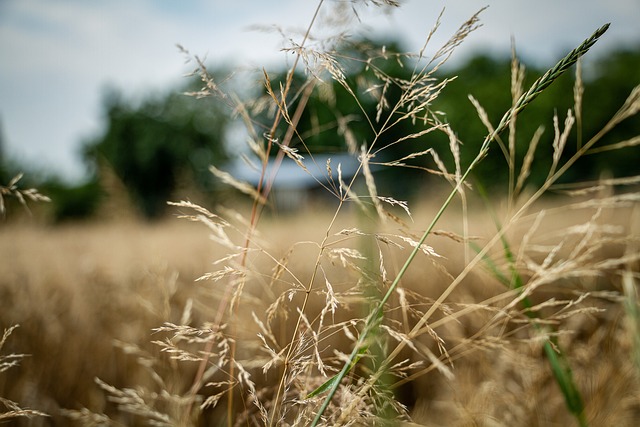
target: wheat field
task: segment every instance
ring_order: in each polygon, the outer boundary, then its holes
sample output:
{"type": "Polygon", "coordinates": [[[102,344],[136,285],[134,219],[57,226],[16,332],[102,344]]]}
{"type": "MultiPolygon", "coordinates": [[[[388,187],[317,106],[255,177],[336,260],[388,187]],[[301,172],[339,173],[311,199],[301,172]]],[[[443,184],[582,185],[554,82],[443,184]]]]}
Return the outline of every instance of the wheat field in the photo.
{"type": "MultiPolygon", "coordinates": [[[[3,373],[0,384],[1,396],[50,416],[25,419],[27,425],[67,425],[77,418],[82,424],[145,425],[150,419],[170,424],[171,417],[180,420],[180,409],[197,373],[197,361],[187,359],[186,348],[175,361],[155,343],[167,337],[155,329],[172,325],[204,325],[217,310],[223,291],[220,284],[194,280],[212,268],[212,261],[223,257],[204,227],[174,217],[159,224],[126,223],[72,225],[61,228],[22,225],[4,228],[0,241],[2,257],[2,327],[20,324],[7,339],[1,354],[27,354],[17,366],[3,373]],[[133,407],[134,396],[124,390],[134,390],[147,404],[133,407]],[[132,410],[125,411],[127,398],[132,410]]],[[[432,319],[433,330],[417,337],[401,358],[406,361],[406,373],[389,381],[397,402],[417,425],[559,425],[573,422],[541,350],[541,337],[524,318],[521,307],[504,308],[514,295],[493,277],[488,267],[478,264],[432,319]],[[441,362],[429,365],[419,355],[426,354],[441,362]]],[[[547,273],[554,276],[530,295],[546,324],[555,331],[570,361],[591,425],[634,425],[638,415],[637,346],[637,321],[630,309],[625,280],[635,280],[638,259],[629,251],[636,246],[640,219],[634,207],[599,208],[579,207],[594,199],[543,202],[540,211],[549,212],[526,243],[537,255],[543,248],[558,247],[547,273]],[[583,245],[581,263],[563,267],[575,245],[583,245]],[[573,227],[576,234],[568,238],[566,231],[573,227]]],[[[386,316],[390,325],[405,333],[415,324],[417,315],[436,300],[465,267],[465,247],[453,234],[462,231],[462,216],[450,215],[430,242],[440,257],[435,261],[425,254],[407,274],[386,316]]],[[[249,284],[235,316],[225,321],[234,324],[243,348],[237,354],[265,402],[271,400],[277,377],[262,374],[262,367],[269,359],[256,333],[278,295],[278,286],[270,276],[249,284]]],[[[318,210],[282,218],[266,218],[260,238],[273,254],[286,262],[287,270],[301,280],[308,278],[309,258],[323,234],[321,226],[331,218],[331,210],[319,215],[318,210]],[[300,249],[292,256],[291,245],[300,249]]],[[[360,317],[359,299],[348,279],[356,271],[342,266],[339,255],[323,271],[342,307],[330,319],[341,328],[360,317]]],[[[290,308],[275,309],[270,329],[274,339],[286,340],[294,319],[290,308]]],[[[481,244],[493,238],[491,217],[479,214],[468,225],[468,234],[481,244]]],[[[351,339],[337,328],[317,343],[322,351],[349,351],[351,339]]],[[[197,425],[219,425],[225,417],[222,402],[213,409],[202,410],[197,425]]],[[[407,250],[387,245],[383,257],[390,276],[407,250]]],[[[438,206],[422,206],[414,212],[413,230],[421,230],[438,206]]],[[[508,235],[513,242],[522,242],[538,216],[531,216],[508,235]]],[[[310,304],[308,316],[317,316],[325,306],[325,297],[310,304]]],[[[274,263],[255,258],[256,268],[274,275],[274,263]]],[[[251,425],[253,408],[237,408],[236,420],[246,417],[251,425]]],[[[348,213],[344,224],[365,221],[355,212],[348,213]]],[[[544,265],[545,253],[526,262],[544,265]]],[[[205,386],[201,391],[201,401],[210,394],[205,386]]],[[[385,235],[397,234],[392,225],[385,235]]],[[[392,346],[394,339],[386,338],[385,345],[392,346]]],[[[600,195],[602,201],[614,196],[600,195]]]]}

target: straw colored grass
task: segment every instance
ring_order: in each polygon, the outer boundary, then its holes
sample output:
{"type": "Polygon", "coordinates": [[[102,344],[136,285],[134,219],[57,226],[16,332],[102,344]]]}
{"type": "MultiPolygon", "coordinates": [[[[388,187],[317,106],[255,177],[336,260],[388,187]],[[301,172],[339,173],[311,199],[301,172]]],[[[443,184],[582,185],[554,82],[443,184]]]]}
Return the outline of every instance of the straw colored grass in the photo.
{"type": "MultiPolygon", "coordinates": [[[[19,323],[2,351],[29,354],[16,366],[0,375],[2,396],[26,407],[49,414],[55,423],[66,424],[71,417],[89,425],[89,419],[124,425],[143,425],[149,418],[173,423],[183,418],[184,398],[196,373],[197,363],[184,360],[201,357],[197,350],[212,336],[199,332],[217,308],[223,292],[217,284],[193,279],[211,269],[211,261],[222,257],[199,226],[174,220],[154,226],[139,224],[85,225],[54,229],[21,227],[5,230],[0,241],[3,263],[3,325],[19,323]],[[180,357],[180,364],[166,356],[180,357]],[[168,353],[170,346],[182,352],[168,353]]],[[[412,423],[427,425],[452,425],[456,423],[500,421],[503,425],[549,425],[571,420],[541,352],[541,338],[528,326],[520,308],[503,308],[515,295],[496,282],[488,270],[480,267],[458,287],[424,331],[412,338],[408,349],[398,356],[396,373],[404,372],[389,384],[412,423]]],[[[569,237],[569,243],[553,253],[560,261],[590,232],[589,245],[593,252],[580,268],[597,267],[596,274],[576,278],[548,266],[546,275],[556,274],[532,296],[549,325],[561,332],[560,342],[567,351],[593,425],[630,425],[637,410],[637,369],[629,355],[634,352],[634,328],[626,315],[620,270],[624,270],[625,245],[633,244],[639,224],[633,208],[606,209],[591,223],[593,209],[576,209],[568,216],[562,202],[540,205],[549,212],[527,243],[536,259],[525,260],[531,270],[543,263],[550,248],[569,237]],[[588,224],[571,238],[564,231],[578,224],[588,224]],[[608,269],[599,264],[613,263],[608,269]]],[[[303,281],[309,277],[308,261],[317,243],[323,233],[320,226],[332,217],[329,211],[320,216],[300,215],[283,222],[265,219],[265,233],[260,235],[275,257],[255,264],[267,275],[246,285],[238,313],[225,321],[236,326],[236,339],[243,344],[235,354],[254,385],[255,395],[268,405],[278,378],[261,372],[269,361],[277,364],[296,314],[289,306],[300,303],[300,295],[287,293],[292,275],[303,281]]],[[[446,232],[438,232],[431,243],[443,257],[436,263],[425,254],[411,267],[386,313],[390,347],[402,339],[465,266],[463,245],[446,232]]],[[[349,267],[350,258],[335,251],[323,268],[339,305],[334,312],[324,312],[325,328],[315,341],[299,342],[299,357],[314,361],[314,346],[322,352],[347,351],[362,313],[357,307],[364,296],[355,293],[349,277],[359,277],[359,271],[345,271],[342,262],[349,267]]],[[[393,275],[409,247],[386,244],[381,245],[388,276],[393,275]]],[[[479,244],[492,238],[490,216],[479,214],[469,224],[469,231],[479,244]]],[[[317,283],[323,289],[308,307],[310,322],[318,322],[329,296],[325,284],[317,283]]],[[[292,379],[291,387],[310,391],[322,381],[314,369],[292,379]]],[[[422,230],[438,206],[416,206],[410,230],[422,230]]],[[[519,242],[538,217],[527,217],[508,237],[519,242]]],[[[236,414],[238,420],[260,417],[250,400],[236,414]]],[[[209,388],[199,389],[200,403],[227,399],[209,388]]],[[[461,217],[452,214],[444,219],[443,229],[460,232],[461,217]]],[[[218,401],[218,411],[204,410],[199,419],[222,420],[226,411],[218,401]]],[[[378,241],[391,240],[398,230],[390,226],[378,241]]],[[[323,356],[324,369],[331,373],[335,362],[323,356]]],[[[30,425],[48,425],[49,421],[32,419],[30,425]]],[[[481,202],[473,201],[469,209],[481,210],[481,202]]],[[[220,357],[223,346],[213,351],[220,357]]],[[[358,218],[356,211],[348,222],[358,218]]]]}

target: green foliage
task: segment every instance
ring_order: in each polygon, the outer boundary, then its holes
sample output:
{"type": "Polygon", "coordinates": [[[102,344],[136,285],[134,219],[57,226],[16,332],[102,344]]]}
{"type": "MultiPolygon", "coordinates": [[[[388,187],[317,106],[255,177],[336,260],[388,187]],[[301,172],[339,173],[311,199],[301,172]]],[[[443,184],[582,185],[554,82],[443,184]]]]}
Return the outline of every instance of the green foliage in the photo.
{"type": "MultiPolygon", "coordinates": [[[[287,107],[291,116],[303,98],[301,94],[309,80],[320,79],[316,84],[301,114],[297,127],[297,133],[290,145],[303,153],[359,152],[361,146],[369,147],[375,139],[377,148],[374,153],[373,163],[398,159],[421,150],[425,143],[422,139],[414,141],[405,137],[417,131],[424,123],[413,123],[409,120],[402,120],[391,126],[387,124],[398,119],[398,112],[392,113],[388,106],[398,104],[406,86],[411,78],[413,71],[410,58],[397,52],[404,52],[398,43],[393,41],[361,40],[343,44],[338,50],[337,65],[344,73],[344,81],[331,77],[327,71],[319,75],[305,75],[298,73],[293,76],[292,93],[297,93],[287,107]],[[405,138],[401,144],[394,143],[405,138]]],[[[412,185],[394,186],[400,177],[405,184],[422,178],[424,174],[414,173],[414,169],[385,168],[384,176],[378,176],[377,184],[383,189],[393,187],[394,194],[403,194],[411,189],[412,185]]],[[[280,87],[287,78],[284,72],[270,77],[273,89],[280,87]]],[[[282,137],[286,131],[287,123],[281,123],[275,137],[282,137]]],[[[273,119],[264,115],[258,119],[267,124],[273,119]]]]}
{"type": "MultiPolygon", "coordinates": [[[[111,168],[126,187],[142,212],[150,219],[163,213],[166,201],[172,197],[179,180],[184,178],[202,190],[210,190],[213,182],[208,171],[209,164],[222,164],[229,156],[223,142],[229,120],[218,103],[183,95],[177,91],[148,97],[137,103],[126,99],[119,92],[111,91],[104,98],[104,131],[84,144],[84,159],[96,174],[88,182],[67,188],[53,178],[37,185],[54,195],[54,220],[87,216],[96,208],[99,192],[90,192],[99,180],[102,165],[111,168]]],[[[396,43],[364,40],[344,45],[338,58],[345,74],[343,83],[322,74],[323,83],[316,85],[302,113],[292,145],[301,152],[324,153],[339,152],[371,143],[390,113],[388,108],[380,108],[383,94],[387,105],[396,105],[403,90],[398,84],[383,84],[380,75],[391,76],[398,82],[408,81],[412,73],[411,59],[393,53],[403,51],[396,43]]],[[[468,96],[476,97],[495,127],[501,113],[511,107],[510,84],[510,58],[489,56],[480,53],[458,67],[438,72],[439,79],[457,76],[430,107],[442,120],[449,123],[462,143],[461,150],[462,168],[470,164],[482,143],[478,136],[486,134],[486,130],[468,96]]],[[[613,52],[584,66],[584,105],[588,106],[577,124],[578,146],[568,146],[562,156],[565,160],[574,154],[580,145],[603,128],[610,116],[637,83],[636,70],[640,68],[640,51],[622,50],[613,52]]],[[[545,129],[537,150],[528,184],[538,188],[544,181],[552,161],[553,117],[556,113],[561,124],[574,103],[574,73],[565,73],[518,116],[518,132],[516,138],[516,170],[520,167],[532,137],[541,124],[545,129]]],[[[606,146],[630,139],[640,132],[640,122],[627,119],[606,135],[596,148],[598,156],[585,156],[563,175],[563,181],[596,179],[605,170],[619,177],[640,174],[640,145],[623,150],[606,150],[606,146]]],[[[397,159],[433,147],[450,170],[454,168],[447,136],[435,132],[394,145],[403,136],[417,133],[425,127],[424,123],[405,120],[377,135],[376,146],[380,148],[372,162],[397,159]]],[[[419,189],[425,175],[419,168],[434,168],[431,158],[422,157],[406,161],[410,168],[387,168],[377,181],[381,191],[406,198],[419,189]]],[[[506,191],[508,176],[504,155],[496,144],[474,171],[474,176],[493,190],[506,191]]],[[[291,115],[296,109],[309,76],[295,74],[292,89],[299,94],[287,107],[291,115]]],[[[543,71],[532,67],[526,67],[524,86],[529,86],[543,71]]],[[[272,76],[272,86],[276,91],[285,75],[272,76]]],[[[7,181],[12,175],[5,161],[0,170],[7,181]]],[[[286,124],[283,120],[275,136],[282,138],[286,124]]],[[[269,124],[270,118],[264,112],[257,121],[269,124]]],[[[505,142],[509,136],[506,131],[502,136],[505,142]]]]}
{"type": "MultiPolygon", "coordinates": [[[[584,93],[585,105],[598,106],[594,108],[586,108],[584,112],[583,124],[584,141],[604,127],[610,117],[610,112],[619,108],[634,86],[640,83],[640,49],[615,51],[599,59],[592,67],[585,70],[588,79],[584,93]]],[[[627,119],[616,126],[595,149],[602,150],[596,155],[588,156],[590,161],[581,168],[585,175],[593,177],[601,171],[606,170],[617,176],[630,176],[640,173],[640,164],[637,160],[640,156],[640,146],[629,147],[624,150],[605,150],[605,146],[624,141],[637,136],[640,131],[640,121],[636,119],[627,119]]]]}
{"type": "Polygon", "coordinates": [[[78,185],[70,186],[55,179],[52,179],[44,184],[42,191],[52,199],[52,220],[57,223],[61,222],[88,218],[94,214],[103,196],[103,192],[98,181],[92,180],[78,185]]]}
{"type": "Polygon", "coordinates": [[[145,216],[153,218],[163,214],[166,203],[176,188],[178,179],[187,175],[202,189],[211,183],[207,169],[210,164],[218,164],[228,158],[223,143],[227,120],[219,108],[211,103],[178,93],[173,92],[163,96],[146,98],[138,105],[125,101],[121,95],[111,91],[105,98],[105,132],[86,144],[84,151],[85,159],[98,171],[104,166],[110,167],[125,185],[145,216]]]}
{"type": "MultiPolygon", "coordinates": [[[[340,53],[351,64],[345,67],[345,84],[358,96],[359,104],[340,82],[327,78],[314,89],[297,127],[299,137],[291,143],[302,152],[334,152],[348,149],[347,137],[340,124],[348,124],[351,139],[358,145],[370,143],[390,113],[385,108],[379,116],[378,101],[383,91],[388,105],[396,105],[403,89],[396,85],[384,86],[379,78],[380,74],[391,76],[399,81],[408,81],[412,71],[409,59],[392,53],[401,51],[395,43],[387,43],[382,56],[382,42],[362,41],[345,47],[340,53]],[[362,66],[354,66],[354,58],[371,58],[358,63],[362,66]]],[[[443,121],[450,123],[460,141],[462,168],[468,166],[477,154],[487,130],[469,99],[469,94],[477,99],[495,128],[502,113],[511,107],[511,57],[497,57],[479,53],[458,67],[438,72],[439,79],[456,77],[430,107],[443,121]]],[[[635,72],[640,66],[640,51],[616,51],[584,67],[584,105],[591,106],[580,112],[583,116],[572,133],[572,140],[578,132],[583,143],[598,132],[638,82],[635,72]]],[[[552,162],[555,114],[561,127],[569,109],[574,109],[574,87],[576,76],[574,70],[557,78],[535,101],[518,115],[515,163],[519,170],[531,141],[539,126],[543,126],[543,133],[535,154],[535,161],[527,184],[539,187],[545,180],[552,162]]],[[[426,125],[420,122],[403,121],[378,136],[377,147],[384,147],[373,161],[396,159],[433,147],[451,171],[454,167],[447,136],[436,132],[397,144],[392,144],[404,135],[416,134],[426,125]]],[[[585,156],[563,176],[562,182],[595,179],[606,170],[617,175],[640,174],[640,166],[634,157],[616,150],[596,156],[585,156]]],[[[474,176],[494,190],[507,192],[509,168],[504,167],[507,160],[497,144],[491,147],[487,156],[474,172],[474,176]]],[[[410,168],[394,168],[379,180],[381,187],[393,187],[392,193],[402,196],[410,196],[404,190],[420,188],[415,185],[407,185],[424,179],[424,173],[412,173],[418,168],[435,167],[428,157],[408,161],[410,168]],[[397,189],[399,174],[403,185],[397,189]]],[[[600,146],[621,142],[638,134],[640,125],[637,121],[626,120],[602,140],[600,146]]],[[[530,86],[545,70],[525,65],[524,87],[530,86]]],[[[301,92],[306,81],[303,75],[295,75],[293,88],[301,92]]],[[[576,153],[579,144],[565,148],[562,159],[566,160],[576,153]]],[[[275,89],[285,76],[274,77],[272,85],[275,89]]],[[[299,97],[288,108],[291,113],[299,101],[299,97]]],[[[505,144],[510,135],[506,132],[502,136],[505,144]]],[[[280,134],[284,133],[285,124],[281,124],[280,134]]]]}
{"type": "MultiPolygon", "coordinates": [[[[446,72],[446,76],[459,76],[456,80],[448,85],[443,95],[434,102],[434,109],[443,111],[463,144],[462,153],[463,161],[469,162],[480,143],[477,136],[487,131],[466,96],[473,95],[485,109],[495,127],[500,113],[510,107],[510,59],[478,55],[459,67],[446,72]]],[[[636,70],[640,67],[640,51],[616,51],[600,59],[584,69],[584,98],[582,103],[587,106],[583,112],[579,131],[583,142],[597,133],[611,117],[611,112],[619,108],[638,81],[636,70]]],[[[569,109],[574,109],[574,93],[575,73],[568,73],[558,78],[536,101],[518,116],[518,132],[516,138],[516,165],[521,165],[530,142],[538,126],[544,126],[544,133],[538,147],[529,183],[538,188],[544,181],[552,160],[553,146],[553,115],[557,114],[561,127],[569,109]]],[[[595,179],[602,173],[607,171],[617,176],[640,174],[640,167],[632,151],[613,151],[583,158],[563,176],[562,182],[595,179]]],[[[508,171],[504,166],[506,160],[496,144],[474,174],[482,182],[495,189],[504,190],[508,171]]],[[[600,146],[616,143],[637,135],[640,130],[640,123],[628,119],[604,137],[600,146]]],[[[529,86],[535,77],[541,75],[542,71],[533,67],[526,67],[525,86],[529,86]]],[[[563,155],[565,160],[575,154],[579,146],[568,146],[563,155]]],[[[503,136],[505,142],[508,137],[508,133],[503,136]]]]}

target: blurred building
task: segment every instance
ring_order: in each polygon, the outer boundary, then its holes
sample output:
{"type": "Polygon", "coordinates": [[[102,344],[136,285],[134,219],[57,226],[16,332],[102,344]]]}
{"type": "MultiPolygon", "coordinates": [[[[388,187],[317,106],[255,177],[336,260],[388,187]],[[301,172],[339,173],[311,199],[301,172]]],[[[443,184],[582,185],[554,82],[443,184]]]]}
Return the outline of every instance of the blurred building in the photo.
{"type": "MultiPolygon", "coordinates": [[[[265,185],[271,185],[270,199],[279,211],[294,211],[308,207],[312,204],[317,203],[329,204],[338,202],[340,193],[340,180],[348,185],[357,173],[360,167],[360,163],[357,156],[345,153],[335,153],[331,154],[322,154],[306,155],[299,163],[290,158],[285,156],[279,161],[275,158],[270,158],[268,162],[265,185]]],[[[236,179],[250,184],[255,188],[259,183],[261,175],[261,162],[257,159],[235,159],[223,169],[236,179]]]]}

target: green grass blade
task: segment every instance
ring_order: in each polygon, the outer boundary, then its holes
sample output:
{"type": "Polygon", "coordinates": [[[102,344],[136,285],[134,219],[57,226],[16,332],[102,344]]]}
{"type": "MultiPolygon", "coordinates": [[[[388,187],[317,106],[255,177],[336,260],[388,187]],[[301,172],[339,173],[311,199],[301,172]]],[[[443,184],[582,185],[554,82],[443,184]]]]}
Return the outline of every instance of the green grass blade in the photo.
{"type": "Polygon", "coordinates": [[[625,299],[625,310],[629,320],[630,328],[629,332],[633,343],[633,360],[634,360],[637,372],[640,374],[640,308],[638,304],[638,294],[636,290],[637,285],[631,270],[630,269],[623,272],[623,287],[625,299]]]}
{"type": "Polygon", "coordinates": [[[339,382],[339,378],[338,374],[336,374],[320,386],[311,392],[307,394],[306,399],[308,399],[314,397],[323,393],[329,390],[333,386],[335,382],[339,382]]]}
{"type": "Polygon", "coordinates": [[[567,359],[563,352],[557,346],[557,340],[550,338],[544,342],[544,348],[546,356],[549,361],[554,377],[562,392],[568,409],[574,415],[580,426],[584,427],[588,426],[585,416],[583,399],[577,386],[574,380],[571,368],[567,359]]]}
{"type": "MultiPolygon", "coordinates": [[[[320,386],[308,394],[307,394],[306,398],[308,399],[321,394],[331,389],[335,385],[333,384],[339,383],[342,378],[340,377],[340,373],[338,373],[325,382],[320,386]]],[[[345,374],[349,372],[358,362],[362,356],[367,351],[367,347],[362,347],[358,352],[357,356],[349,366],[349,367],[345,374]]]]}
{"type": "MultiPolygon", "coordinates": [[[[584,406],[581,394],[574,380],[570,365],[556,338],[549,337],[544,340],[544,351],[551,368],[553,376],[563,395],[568,410],[574,415],[580,426],[588,426],[584,414],[584,406]]],[[[504,252],[504,256],[508,263],[511,276],[511,281],[501,272],[489,257],[483,258],[489,268],[500,282],[513,289],[520,289],[524,286],[524,282],[516,266],[516,260],[504,233],[500,233],[500,237],[504,252]]],[[[484,200],[490,214],[499,232],[502,230],[502,224],[492,208],[485,190],[481,183],[476,183],[478,192],[484,200]]],[[[522,301],[525,308],[525,314],[533,321],[532,325],[540,333],[544,333],[543,329],[535,320],[539,317],[530,310],[533,306],[529,298],[525,297],[522,301]]]]}

